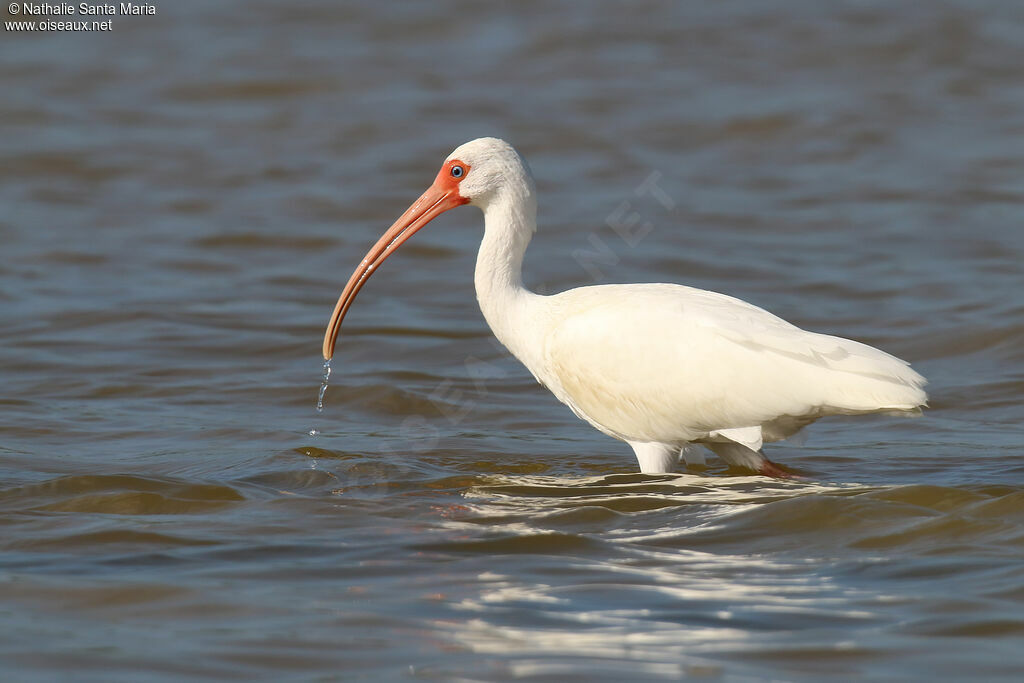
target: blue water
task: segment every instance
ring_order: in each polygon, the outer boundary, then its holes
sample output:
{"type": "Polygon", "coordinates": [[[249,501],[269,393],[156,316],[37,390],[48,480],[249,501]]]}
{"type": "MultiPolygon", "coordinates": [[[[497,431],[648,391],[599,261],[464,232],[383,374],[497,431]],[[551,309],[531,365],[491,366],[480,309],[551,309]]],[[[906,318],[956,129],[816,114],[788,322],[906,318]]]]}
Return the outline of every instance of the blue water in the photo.
{"type": "Polygon", "coordinates": [[[415,4],[160,3],[155,17],[115,17],[109,34],[5,32],[0,48],[0,322],[0,673],[5,680],[641,680],[1016,679],[1021,668],[1024,537],[1024,368],[1024,135],[1024,10],[1014,4],[950,2],[937,6],[743,2],[677,3],[415,4]],[[482,134],[507,138],[528,158],[538,182],[540,228],[524,264],[527,284],[542,292],[604,282],[671,281],[745,298],[807,329],[855,338],[907,359],[929,379],[930,407],[920,419],[836,418],[810,427],[806,445],[773,444],[769,457],[809,473],[809,481],[785,482],[737,474],[711,459],[707,471],[642,477],[628,448],[581,423],[494,342],[476,306],[471,275],[482,222],[473,208],[450,211],[416,236],[373,277],[347,319],[321,412],[316,411],[322,333],[341,287],[370,244],[423,191],[453,147],[482,134]],[[626,241],[610,224],[636,213],[644,236],[626,241]],[[653,177],[665,195],[637,193],[653,177]]]}

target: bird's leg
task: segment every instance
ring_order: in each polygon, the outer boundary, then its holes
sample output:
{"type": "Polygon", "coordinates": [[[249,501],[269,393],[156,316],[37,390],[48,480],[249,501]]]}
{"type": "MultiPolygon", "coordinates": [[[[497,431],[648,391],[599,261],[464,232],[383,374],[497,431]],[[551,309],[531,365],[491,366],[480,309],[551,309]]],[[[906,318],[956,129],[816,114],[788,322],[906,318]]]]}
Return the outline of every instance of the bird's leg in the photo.
{"type": "Polygon", "coordinates": [[[755,451],[743,445],[736,443],[712,442],[705,445],[730,466],[748,469],[765,476],[784,479],[792,479],[797,477],[782,466],[767,459],[761,451],[755,451]]]}
{"type": "Polygon", "coordinates": [[[686,463],[687,467],[706,467],[706,460],[703,450],[698,446],[691,444],[683,446],[680,450],[680,458],[686,463]]]}
{"type": "Polygon", "coordinates": [[[678,448],[655,442],[628,442],[635,452],[642,473],[668,473],[673,471],[678,464],[680,454],[678,448]]]}

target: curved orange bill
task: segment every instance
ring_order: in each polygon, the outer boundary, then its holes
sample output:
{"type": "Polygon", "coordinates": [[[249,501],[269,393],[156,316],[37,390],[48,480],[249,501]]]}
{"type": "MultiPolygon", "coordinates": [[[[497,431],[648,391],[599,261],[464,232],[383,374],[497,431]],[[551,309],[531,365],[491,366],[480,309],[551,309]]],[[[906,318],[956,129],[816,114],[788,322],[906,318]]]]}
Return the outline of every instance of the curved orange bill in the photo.
{"type": "Polygon", "coordinates": [[[445,211],[468,202],[468,200],[460,196],[457,187],[443,182],[441,174],[430,188],[420,196],[382,236],[368,252],[350,277],[339,298],[327,327],[323,343],[323,356],[325,360],[331,360],[343,319],[362,287],[379,265],[415,233],[437,216],[445,211]]]}

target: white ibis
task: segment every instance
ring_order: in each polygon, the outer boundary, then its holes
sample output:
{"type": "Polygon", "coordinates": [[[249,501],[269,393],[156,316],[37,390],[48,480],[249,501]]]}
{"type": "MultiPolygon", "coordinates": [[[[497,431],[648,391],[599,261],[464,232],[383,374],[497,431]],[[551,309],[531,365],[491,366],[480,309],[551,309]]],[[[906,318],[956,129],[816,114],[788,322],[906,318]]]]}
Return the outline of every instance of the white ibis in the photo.
{"type": "Polygon", "coordinates": [[[670,472],[683,456],[688,464],[704,464],[703,454],[690,444],[703,444],[731,466],[783,478],[790,472],[764,457],[761,444],[787,438],[822,416],[893,412],[916,412],[926,403],[925,379],[902,360],[853,340],[805,331],[760,308],[730,296],[674,284],[591,285],[544,297],[524,288],[520,272],[524,253],[536,228],[536,190],[527,164],[511,145],[497,138],[478,138],[459,147],[446,159],[432,185],[384,234],[361,261],[342,292],[326,330],[322,355],[330,360],[344,316],[368,278],[388,256],[436,216],[459,205],[473,204],[484,212],[484,233],[475,268],[475,286],[481,310],[496,337],[556,398],[601,432],[630,444],[644,473],[670,472]]]}

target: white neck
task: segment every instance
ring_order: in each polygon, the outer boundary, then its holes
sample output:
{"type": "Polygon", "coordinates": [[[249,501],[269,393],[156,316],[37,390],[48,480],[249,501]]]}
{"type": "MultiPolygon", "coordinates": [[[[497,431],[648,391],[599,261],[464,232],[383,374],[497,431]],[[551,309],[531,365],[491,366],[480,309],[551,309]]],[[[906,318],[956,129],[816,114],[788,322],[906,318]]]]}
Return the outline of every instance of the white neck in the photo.
{"type": "Polygon", "coordinates": [[[525,252],[536,226],[536,201],[530,187],[525,186],[515,191],[500,192],[484,205],[485,231],[478,254],[475,271],[475,287],[479,304],[488,324],[499,341],[532,370],[535,366],[534,358],[540,351],[538,344],[529,342],[542,323],[537,306],[544,298],[529,291],[522,285],[522,263],[525,252]]]}

